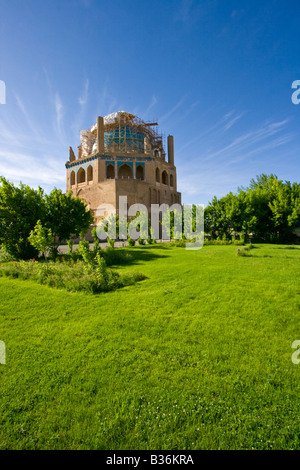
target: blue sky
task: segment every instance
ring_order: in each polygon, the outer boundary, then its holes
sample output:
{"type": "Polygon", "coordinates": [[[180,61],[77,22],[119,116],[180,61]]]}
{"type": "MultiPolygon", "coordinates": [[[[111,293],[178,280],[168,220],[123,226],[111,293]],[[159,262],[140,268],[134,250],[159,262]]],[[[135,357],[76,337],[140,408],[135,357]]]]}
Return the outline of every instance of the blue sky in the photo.
{"type": "Polygon", "coordinates": [[[42,0],[0,0],[0,79],[6,83],[6,105],[0,105],[0,173],[17,184],[21,181],[35,187],[39,185],[50,191],[54,186],[65,190],[65,165],[70,144],[75,151],[80,143],[80,130],[90,128],[96,121],[97,116],[120,110],[131,112],[146,120],[157,120],[162,133],[175,135],[175,159],[178,175],[178,190],[182,192],[183,202],[205,204],[215,195],[219,197],[248,184],[250,179],[261,173],[274,173],[283,180],[300,181],[299,149],[300,145],[300,107],[292,103],[292,82],[300,79],[300,3],[296,1],[270,0],[158,0],[42,0]]]}

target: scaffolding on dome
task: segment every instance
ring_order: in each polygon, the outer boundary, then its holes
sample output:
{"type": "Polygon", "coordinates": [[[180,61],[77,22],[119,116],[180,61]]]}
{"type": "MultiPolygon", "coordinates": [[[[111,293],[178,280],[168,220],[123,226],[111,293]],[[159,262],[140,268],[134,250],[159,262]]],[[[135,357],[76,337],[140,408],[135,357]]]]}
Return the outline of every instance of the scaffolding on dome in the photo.
{"type": "MultiPolygon", "coordinates": [[[[104,118],[104,147],[106,152],[139,153],[146,153],[151,154],[156,150],[163,152],[163,136],[158,132],[157,128],[158,124],[155,122],[146,122],[132,114],[124,111],[120,111],[115,113],[110,114],[104,118]]],[[[83,134],[85,150],[90,152],[94,150],[97,136],[97,125],[95,125],[88,131],[89,135],[83,134]],[[92,134],[93,139],[90,138],[92,134]]]]}
{"type": "Polygon", "coordinates": [[[82,157],[84,157],[88,156],[92,153],[93,149],[93,145],[95,140],[94,135],[92,132],[87,130],[88,131],[81,130],[80,135],[82,150],[82,157]]]}

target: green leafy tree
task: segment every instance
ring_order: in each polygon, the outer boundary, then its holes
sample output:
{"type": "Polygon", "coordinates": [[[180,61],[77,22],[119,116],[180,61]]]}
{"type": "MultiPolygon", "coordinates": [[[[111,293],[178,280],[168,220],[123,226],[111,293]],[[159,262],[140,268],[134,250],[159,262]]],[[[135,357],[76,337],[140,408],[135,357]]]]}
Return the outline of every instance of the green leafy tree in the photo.
{"type": "Polygon", "coordinates": [[[46,213],[45,224],[47,227],[51,229],[55,237],[55,241],[53,247],[53,252],[57,251],[57,248],[60,243],[69,239],[74,239],[82,236],[87,233],[93,223],[94,219],[90,210],[87,210],[86,204],[78,197],[73,198],[70,190],[66,195],[61,190],[54,188],[49,195],[45,196],[46,213]]]}
{"type": "Polygon", "coordinates": [[[295,239],[294,230],[300,226],[300,184],[280,181],[275,175],[267,175],[263,174],[252,179],[248,188],[239,189],[237,194],[230,193],[221,199],[214,197],[205,210],[205,229],[206,233],[210,233],[214,238],[228,236],[232,233],[241,233],[247,242],[249,235],[258,241],[268,242],[272,241],[277,242],[289,242],[295,239]]]}
{"type": "Polygon", "coordinates": [[[100,241],[97,235],[97,231],[96,227],[93,227],[92,231],[92,235],[94,243],[94,252],[96,253],[101,249],[100,245],[100,241]]]}
{"type": "Polygon", "coordinates": [[[54,241],[54,237],[51,229],[47,229],[47,228],[43,226],[39,219],[34,228],[30,233],[28,239],[30,243],[38,252],[43,254],[47,261],[46,253],[52,248],[54,241]]]}
{"type": "Polygon", "coordinates": [[[93,221],[93,217],[91,211],[87,210],[86,204],[79,198],[73,198],[71,192],[66,195],[60,190],[54,188],[49,195],[44,195],[44,191],[40,188],[37,190],[33,189],[28,186],[21,183],[18,188],[4,178],[0,176],[0,243],[7,252],[16,258],[23,259],[33,258],[38,254],[36,249],[28,240],[30,233],[34,228],[38,220],[42,222],[42,226],[52,230],[54,237],[53,245],[50,249],[55,253],[59,244],[63,241],[81,236],[87,233],[93,221]]]}
{"type": "Polygon", "coordinates": [[[215,196],[206,208],[204,218],[205,225],[205,229],[206,233],[210,233],[214,238],[221,237],[225,234],[225,236],[229,236],[231,228],[231,220],[232,216],[229,212],[230,205],[230,195],[229,197],[218,199],[215,196]]]}
{"type": "Polygon", "coordinates": [[[38,190],[33,189],[28,186],[21,183],[19,187],[0,176],[0,243],[7,252],[14,257],[20,259],[27,259],[35,257],[38,255],[37,249],[31,245],[28,239],[30,233],[34,228],[38,220],[44,220],[46,211],[43,190],[39,187],[38,190]]]}

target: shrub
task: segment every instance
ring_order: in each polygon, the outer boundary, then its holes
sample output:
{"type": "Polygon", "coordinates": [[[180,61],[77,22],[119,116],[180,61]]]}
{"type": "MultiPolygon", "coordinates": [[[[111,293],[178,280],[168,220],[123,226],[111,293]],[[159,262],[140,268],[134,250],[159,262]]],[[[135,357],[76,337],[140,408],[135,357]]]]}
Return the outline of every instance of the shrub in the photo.
{"type": "Polygon", "coordinates": [[[244,248],[240,248],[242,249],[237,249],[237,256],[247,257],[251,257],[252,255],[253,254],[249,253],[249,251],[244,248]]]}
{"type": "Polygon", "coordinates": [[[185,247],[187,242],[187,241],[183,239],[178,239],[180,240],[175,240],[171,242],[170,241],[170,246],[183,247],[185,247]]]}
{"type": "Polygon", "coordinates": [[[92,263],[93,258],[93,254],[90,250],[89,246],[89,242],[86,240],[82,240],[79,242],[78,249],[78,253],[79,253],[86,264],[89,265],[92,263]]]}
{"type": "Polygon", "coordinates": [[[69,250],[69,254],[71,254],[73,252],[74,240],[68,240],[67,243],[69,250]]]}
{"type": "Polygon", "coordinates": [[[129,237],[128,238],[128,246],[132,247],[135,246],[135,240],[129,237]]]}
{"type": "Polygon", "coordinates": [[[94,247],[94,254],[96,254],[100,249],[101,251],[100,241],[97,235],[97,230],[95,226],[92,230],[93,241],[94,247]]]}
{"type": "Polygon", "coordinates": [[[97,289],[104,290],[108,289],[109,279],[109,272],[108,272],[105,260],[100,256],[99,251],[96,255],[96,261],[95,274],[97,282],[97,289]]]}
{"type": "Polygon", "coordinates": [[[114,248],[115,242],[115,240],[113,239],[108,238],[108,242],[110,247],[113,248],[114,248]]]}
{"type": "MultiPolygon", "coordinates": [[[[210,240],[205,239],[204,241],[204,245],[230,245],[232,244],[231,240],[222,240],[218,237],[217,239],[213,240],[210,239],[210,240]]],[[[241,244],[236,242],[235,242],[235,244],[241,244]]]]}
{"type": "Polygon", "coordinates": [[[254,245],[253,246],[251,242],[250,244],[246,245],[243,249],[246,251],[248,251],[254,248],[255,248],[254,245]]]}
{"type": "Polygon", "coordinates": [[[15,260],[14,256],[13,256],[5,251],[5,250],[1,248],[0,251],[0,263],[8,262],[13,261],[15,260]]]}
{"type": "Polygon", "coordinates": [[[43,226],[40,220],[38,220],[34,228],[30,233],[28,239],[30,243],[38,252],[43,254],[46,259],[46,252],[52,249],[54,242],[54,238],[51,228],[47,229],[47,228],[43,226]]]}
{"type": "Polygon", "coordinates": [[[98,251],[94,261],[87,265],[84,261],[56,263],[52,261],[47,263],[43,262],[24,261],[18,262],[11,262],[0,266],[0,276],[4,276],[26,280],[30,279],[51,287],[65,289],[70,292],[87,292],[95,294],[109,291],[129,285],[146,278],[142,273],[126,273],[121,275],[108,268],[105,261],[98,251]]]}
{"type": "Polygon", "coordinates": [[[243,244],[243,242],[239,240],[234,240],[233,239],[232,244],[238,246],[242,246],[243,244]]]}
{"type": "Polygon", "coordinates": [[[110,247],[108,247],[101,251],[101,255],[105,260],[106,264],[109,266],[116,264],[128,264],[132,259],[132,255],[125,250],[119,249],[113,249],[110,247]]]}

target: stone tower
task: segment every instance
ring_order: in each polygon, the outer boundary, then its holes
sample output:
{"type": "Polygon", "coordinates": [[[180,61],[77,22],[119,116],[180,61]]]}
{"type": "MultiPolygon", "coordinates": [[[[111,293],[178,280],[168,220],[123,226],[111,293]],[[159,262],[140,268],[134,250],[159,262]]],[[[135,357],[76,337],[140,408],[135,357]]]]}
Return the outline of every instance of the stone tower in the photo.
{"type": "Polygon", "coordinates": [[[173,136],[168,136],[168,154],[167,161],[162,138],[156,131],[157,123],[146,123],[132,114],[121,111],[103,117],[98,117],[96,124],[86,131],[81,131],[81,143],[78,148],[78,154],[77,159],[72,148],[69,148],[69,160],[66,164],[67,174],[67,191],[71,190],[74,196],[82,198],[93,212],[97,222],[103,217],[107,217],[111,211],[112,205],[118,213],[118,202],[120,196],[127,196],[128,207],[133,204],[138,203],[144,204],[149,211],[152,204],[168,204],[181,203],[181,195],[177,190],[177,181],[176,168],[174,164],[174,145],[173,136]]]}

